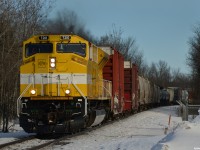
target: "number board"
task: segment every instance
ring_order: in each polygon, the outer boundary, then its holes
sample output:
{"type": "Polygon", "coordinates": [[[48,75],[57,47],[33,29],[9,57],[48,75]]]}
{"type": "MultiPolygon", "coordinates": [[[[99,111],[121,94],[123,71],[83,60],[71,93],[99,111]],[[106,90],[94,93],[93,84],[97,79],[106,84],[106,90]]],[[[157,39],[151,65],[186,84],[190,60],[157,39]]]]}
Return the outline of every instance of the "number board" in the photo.
{"type": "Polygon", "coordinates": [[[39,36],[39,40],[48,40],[50,38],[47,36],[39,36]]]}
{"type": "Polygon", "coordinates": [[[63,40],[70,40],[71,38],[71,36],[67,35],[61,35],[60,39],[61,38],[63,40]]]}

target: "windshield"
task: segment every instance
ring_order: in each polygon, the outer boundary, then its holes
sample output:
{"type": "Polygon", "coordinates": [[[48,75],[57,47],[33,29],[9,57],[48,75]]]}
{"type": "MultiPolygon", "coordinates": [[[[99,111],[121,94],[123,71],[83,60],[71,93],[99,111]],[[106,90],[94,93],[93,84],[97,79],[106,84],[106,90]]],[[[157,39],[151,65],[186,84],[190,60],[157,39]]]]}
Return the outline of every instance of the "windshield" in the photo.
{"type": "Polygon", "coordinates": [[[33,43],[29,44],[26,44],[25,48],[25,52],[26,56],[27,57],[31,56],[37,53],[52,53],[53,51],[53,44],[51,43],[33,43]]]}
{"type": "Polygon", "coordinates": [[[82,56],[86,56],[86,44],[80,43],[58,43],[57,46],[57,52],[60,53],[74,53],[82,56]]]}

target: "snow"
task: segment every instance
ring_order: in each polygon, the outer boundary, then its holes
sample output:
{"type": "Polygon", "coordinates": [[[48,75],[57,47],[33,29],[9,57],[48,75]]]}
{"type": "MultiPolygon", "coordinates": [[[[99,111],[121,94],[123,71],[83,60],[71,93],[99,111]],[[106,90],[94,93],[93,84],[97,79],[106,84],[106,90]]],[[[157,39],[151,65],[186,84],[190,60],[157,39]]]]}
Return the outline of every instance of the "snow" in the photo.
{"type": "Polygon", "coordinates": [[[153,150],[160,150],[161,148],[164,150],[189,150],[198,149],[200,150],[200,139],[199,141],[200,133],[200,124],[186,122],[182,122],[177,128],[175,131],[169,134],[164,138],[155,146],[154,146],[153,150]]]}
{"type": "Polygon", "coordinates": [[[20,126],[19,128],[19,124],[16,124],[15,126],[11,128],[9,133],[1,133],[0,131],[0,144],[6,143],[9,142],[22,138],[27,137],[31,135],[35,135],[33,134],[29,134],[23,131],[23,130],[20,126]]]}
{"type": "Polygon", "coordinates": [[[170,124],[170,127],[167,132],[172,132],[177,125],[182,122],[180,117],[177,117],[177,107],[161,107],[163,108],[158,108],[139,113],[128,118],[123,120],[119,120],[119,121],[101,128],[97,130],[91,132],[84,135],[78,136],[74,138],[70,139],[66,141],[67,145],[57,145],[50,148],[56,150],[62,149],[69,150],[79,150],[77,149],[86,150],[95,150],[93,149],[102,150],[141,150],[149,150],[155,145],[163,138],[165,137],[165,129],[168,128],[168,124],[170,113],[172,116],[170,124]]]}
{"type": "Polygon", "coordinates": [[[199,115],[191,122],[198,124],[200,124],[200,115],[199,115]]]}
{"type": "MultiPolygon", "coordinates": [[[[117,122],[111,124],[75,137],[60,142],[55,145],[51,146],[45,149],[61,150],[59,149],[68,150],[125,150],[191,150],[200,150],[200,143],[199,139],[200,135],[200,115],[190,122],[186,121],[182,122],[181,118],[177,116],[177,106],[169,106],[167,107],[162,107],[145,111],[134,115],[122,120],[118,120],[117,122]],[[171,114],[171,119],[169,124],[169,118],[171,114]]],[[[0,144],[22,137],[30,135],[22,131],[18,126],[18,130],[10,133],[0,133],[0,144]]]]}

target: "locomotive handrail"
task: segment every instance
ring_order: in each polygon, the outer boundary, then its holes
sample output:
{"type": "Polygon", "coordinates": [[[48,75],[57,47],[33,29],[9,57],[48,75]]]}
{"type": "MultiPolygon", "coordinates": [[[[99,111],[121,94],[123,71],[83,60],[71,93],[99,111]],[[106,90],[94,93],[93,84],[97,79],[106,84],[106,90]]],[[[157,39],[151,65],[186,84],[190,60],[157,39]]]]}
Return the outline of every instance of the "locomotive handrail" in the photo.
{"type": "Polygon", "coordinates": [[[27,84],[27,87],[25,89],[18,98],[17,101],[17,116],[19,117],[20,112],[21,108],[20,105],[20,101],[22,97],[24,94],[25,93],[26,93],[28,89],[29,89],[32,84],[31,82],[28,86],[27,84]]]}
{"type": "Polygon", "coordinates": [[[104,86],[103,87],[108,93],[111,98],[112,96],[112,95],[110,91],[104,86]]]}
{"type": "MultiPolygon", "coordinates": [[[[103,80],[105,79],[101,80],[98,80],[104,84],[100,85],[98,85],[106,91],[102,93],[104,94],[101,96],[105,96],[107,99],[108,95],[110,97],[112,97],[112,88],[111,81],[107,80],[103,80]],[[108,87],[106,87],[104,83],[106,83],[107,84],[108,82],[108,87]],[[108,93],[108,94],[107,95],[107,93],[108,93]]],[[[99,92],[101,92],[100,90],[99,92]]],[[[100,97],[100,94],[99,95],[100,97]]]]}
{"type": "Polygon", "coordinates": [[[87,99],[80,89],[79,89],[77,85],[73,83],[73,82],[72,80],[72,84],[80,94],[84,99],[85,101],[85,115],[84,116],[88,115],[87,114],[87,99]]]}
{"type": "Polygon", "coordinates": [[[182,106],[184,104],[182,102],[177,100],[176,102],[180,105],[182,106]]]}
{"type": "MultiPolygon", "coordinates": [[[[109,87],[109,89],[104,86],[103,87],[107,91],[110,97],[112,97],[112,93],[110,91],[111,90],[111,87],[109,87]]],[[[106,94],[106,97],[107,97],[107,94],[106,94]]],[[[109,85],[110,86],[110,85],[109,85]]]]}

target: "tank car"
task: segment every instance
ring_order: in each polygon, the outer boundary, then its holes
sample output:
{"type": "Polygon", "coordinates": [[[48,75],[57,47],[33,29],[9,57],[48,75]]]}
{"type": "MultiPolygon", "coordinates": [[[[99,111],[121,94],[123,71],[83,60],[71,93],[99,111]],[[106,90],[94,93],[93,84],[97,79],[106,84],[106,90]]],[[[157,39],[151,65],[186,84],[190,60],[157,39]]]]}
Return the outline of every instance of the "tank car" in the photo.
{"type": "Polygon", "coordinates": [[[150,81],[150,93],[149,91],[150,95],[150,105],[148,106],[153,107],[158,106],[160,102],[159,103],[160,97],[160,87],[158,86],[154,83],[150,81]]]}
{"type": "Polygon", "coordinates": [[[106,119],[110,115],[111,109],[111,99],[112,95],[111,82],[103,79],[102,71],[109,58],[109,55],[99,48],[88,41],[76,35],[36,35],[23,42],[23,62],[20,68],[20,96],[17,101],[17,111],[20,121],[20,125],[25,131],[29,133],[33,132],[38,133],[54,133],[73,132],[85,127],[98,125],[106,119]]]}
{"type": "Polygon", "coordinates": [[[174,88],[172,87],[168,87],[167,90],[170,96],[169,97],[169,103],[172,104],[173,104],[174,96],[174,88]]]}
{"type": "Polygon", "coordinates": [[[150,98],[152,93],[151,94],[150,84],[149,80],[141,76],[139,76],[139,82],[138,87],[139,95],[138,100],[139,98],[138,102],[139,100],[139,109],[141,110],[146,109],[150,106],[152,102],[150,98]]]}

